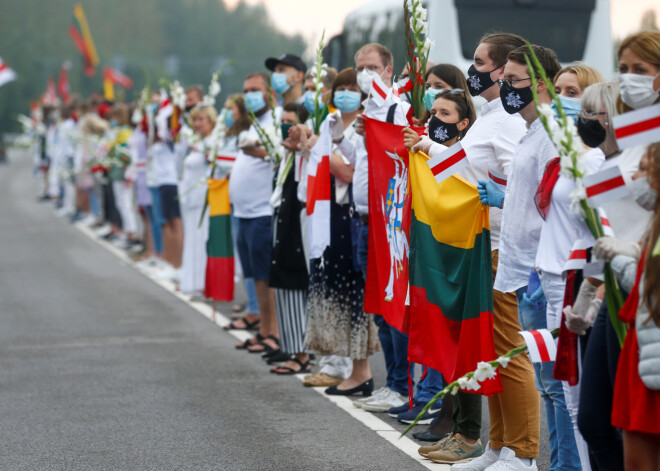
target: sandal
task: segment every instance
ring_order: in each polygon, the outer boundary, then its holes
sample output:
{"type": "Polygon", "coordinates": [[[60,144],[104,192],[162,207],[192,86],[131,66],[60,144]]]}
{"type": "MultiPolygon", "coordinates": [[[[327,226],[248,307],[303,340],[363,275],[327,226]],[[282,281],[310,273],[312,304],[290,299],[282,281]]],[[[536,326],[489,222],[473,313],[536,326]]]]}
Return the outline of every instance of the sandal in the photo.
{"type": "Polygon", "coordinates": [[[241,350],[247,350],[249,346],[256,345],[260,344],[266,338],[261,335],[262,334],[257,333],[255,336],[247,340],[240,344],[235,346],[236,349],[241,350]],[[252,340],[256,340],[253,343],[252,340]]]}
{"type": "Polygon", "coordinates": [[[232,330],[258,330],[260,327],[260,318],[252,322],[249,322],[246,317],[241,317],[243,318],[233,320],[227,325],[222,328],[227,331],[232,330]],[[241,320],[245,325],[245,327],[236,327],[235,322],[241,320]]]}
{"type": "Polygon", "coordinates": [[[266,338],[262,338],[260,342],[256,344],[253,344],[253,346],[262,346],[259,350],[247,348],[249,353],[258,354],[276,352],[280,351],[279,345],[279,339],[269,334],[266,338]],[[279,348],[274,348],[264,342],[267,339],[271,339],[279,348]]]}
{"type": "Polygon", "coordinates": [[[267,364],[272,365],[278,363],[289,361],[292,356],[280,350],[276,350],[278,351],[272,352],[267,356],[267,354],[263,354],[262,357],[267,363],[267,364]]]}
{"type": "Polygon", "coordinates": [[[300,370],[294,370],[293,368],[285,366],[275,367],[277,368],[271,368],[270,372],[279,375],[293,375],[301,373],[307,373],[311,371],[311,366],[309,360],[303,363],[298,359],[294,357],[290,360],[300,364],[300,370]]]}

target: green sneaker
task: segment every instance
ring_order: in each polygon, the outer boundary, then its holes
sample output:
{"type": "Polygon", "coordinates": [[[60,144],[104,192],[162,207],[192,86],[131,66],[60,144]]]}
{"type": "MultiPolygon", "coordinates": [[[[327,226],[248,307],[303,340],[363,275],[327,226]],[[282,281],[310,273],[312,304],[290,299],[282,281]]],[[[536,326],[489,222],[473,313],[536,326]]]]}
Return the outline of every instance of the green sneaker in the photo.
{"type": "Polygon", "coordinates": [[[436,463],[449,464],[467,462],[483,454],[484,450],[479,439],[475,444],[468,444],[460,434],[455,434],[450,439],[443,442],[442,447],[428,454],[427,458],[436,463]]]}

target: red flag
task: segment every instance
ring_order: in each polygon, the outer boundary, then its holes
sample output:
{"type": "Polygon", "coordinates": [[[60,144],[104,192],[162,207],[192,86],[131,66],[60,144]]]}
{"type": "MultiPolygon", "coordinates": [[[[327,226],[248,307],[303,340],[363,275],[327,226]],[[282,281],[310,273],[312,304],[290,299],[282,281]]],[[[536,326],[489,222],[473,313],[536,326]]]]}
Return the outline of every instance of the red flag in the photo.
{"type": "Polygon", "coordinates": [[[400,330],[404,330],[405,304],[408,289],[409,271],[409,250],[410,206],[408,168],[408,149],[404,146],[401,126],[366,118],[366,142],[369,159],[369,224],[368,261],[364,308],[365,312],[373,313],[383,316],[388,324],[400,330]]]}
{"type": "Polygon", "coordinates": [[[57,92],[61,98],[63,103],[67,104],[71,101],[71,97],[70,86],[68,78],[68,70],[70,67],[70,63],[64,62],[60,69],[60,73],[57,86],[57,92]]]}
{"type": "Polygon", "coordinates": [[[113,84],[120,85],[125,88],[129,89],[133,87],[133,81],[127,76],[121,72],[111,67],[104,67],[104,79],[112,82],[113,84]]]}
{"type": "Polygon", "coordinates": [[[310,259],[321,258],[326,248],[330,243],[330,203],[331,193],[330,158],[332,143],[330,138],[329,119],[326,119],[321,125],[319,139],[312,149],[307,166],[307,196],[306,200],[308,237],[310,248],[310,259]]]}
{"type": "Polygon", "coordinates": [[[57,95],[54,77],[50,77],[47,82],[47,86],[45,91],[41,98],[42,105],[47,106],[57,106],[57,95]]]}

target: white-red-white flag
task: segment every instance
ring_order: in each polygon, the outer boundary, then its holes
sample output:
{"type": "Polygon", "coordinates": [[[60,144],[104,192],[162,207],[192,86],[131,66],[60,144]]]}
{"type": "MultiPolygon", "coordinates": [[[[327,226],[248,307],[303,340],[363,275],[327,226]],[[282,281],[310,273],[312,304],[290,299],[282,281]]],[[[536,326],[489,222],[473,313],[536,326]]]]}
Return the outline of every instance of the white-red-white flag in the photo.
{"type": "Polygon", "coordinates": [[[41,99],[42,105],[47,106],[57,106],[58,102],[57,94],[56,89],[54,77],[50,77],[47,82],[47,86],[45,91],[41,99]]]}
{"type": "Polygon", "coordinates": [[[490,168],[488,172],[489,179],[503,192],[506,190],[507,182],[507,175],[494,169],[490,168]]]}
{"type": "Polygon", "coordinates": [[[523,337],[528,348],[528,353],[532,363],[538,363],[555,361],[557,352],[556,343],[549,330],[545,329],[538,329],[540,330],[520,331],[520,333],[523,337]]]}
{"type": "Polygon", "coordinates": [[[332,144],[328,118],[321,124],[319,139],[311,150],[307,168],[307,195],[306,199],[308,239],[309,243],[309,259],[321,258],[325,250],[330,244],[330,204],[331,192],[330,159],[332,144]]]}
{"type": "Polygon", "coordinates": [[[118,84],[127,89],[133,88],[133,82],[131,78],[119,71],[111,67],[105,67],[103,72],[104,74],[104,79],[110,81],[114,84],[118,84]]]}
{"type": "Polygon", "coordinates": [[[440,183],[464,168],[469,164],[465,151],[462,146],[461,142],[459,141],[436,156],[428,160],[427,162],[437,182],[440,183]]]}
{"type": "Polygon", "coordinates": [[[602,208],[598,208],[598,212],[600,217],[601,224],[605,236],[609,236],[614,237],[615,235],[610,223],[610,222],[605,212],[602,208]]]}
{"type": "Polygon", "coordinates": [[[405,96],[406,93],[410,93],[413,88],[413,82],[408,78],[404,78],[396,83],[392,89],[392,94],[397,97],[405,96]]]}
{"type": "Polygon", "coordinates": [[[653,105],[612,117],[612,121],[617,142],[620,149],[623,149],[653,142],[660,141],[660,104],[653,105]]]}
{"type": "Polygon", "coordinates": [[[586,240],[581,239],[574,242],[567,260],[564,266],[563,271],[564,274],[569,271],[576,270],[582,270],[587,263],[587,249],[594,243],[591,243],[586,240]]]}
{"type": "Polygon", "coordinates": [[[388,98],[390,94],[391,90],[383,81],[379,75],[375,74],[373,78],[371,92],[370,91],[371,98],[379,107],[383,105],[388,98]]]}
{"type": "Polygon", "coordinates": [[[614,166],[584,177],[583,181],[586,191],[588,204],[593,208],[597,208],[609,202],[617,200],[628,196],[629,192],[622,175],[620,168],[616,164],[614,166]]]}
{"type": "Polygon", "coordinates": [[[7,66],[7,65],[0,57],[0,86],[4,85],[9,82],[13,81],[18,77],[15,71],[7,66]]]}

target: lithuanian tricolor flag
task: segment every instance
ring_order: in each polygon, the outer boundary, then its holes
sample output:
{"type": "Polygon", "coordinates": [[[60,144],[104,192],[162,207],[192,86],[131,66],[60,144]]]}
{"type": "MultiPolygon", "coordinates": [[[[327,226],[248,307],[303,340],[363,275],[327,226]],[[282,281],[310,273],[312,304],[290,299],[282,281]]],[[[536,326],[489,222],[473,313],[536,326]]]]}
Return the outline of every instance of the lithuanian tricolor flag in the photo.
{"type": "Polygon", "coordinates": [[[72,38],[76,46],[83,58],[85,75],[93,76],[95,72],[95,67],[99,66],[99,59],[97,53],[87,22],[82,5],[77,3],[74,9],[73,19],[69,29],[69,34],[72,38]]]}
{"type": "Polygon", "coordinates": [[[218,301],[232,301],[234,293],[234,254],[231,227],[231,212],[229,196],[229,179],[208,179],[208,204],[210,212],[209,237],[207,243],[207,261],[205,291],[206,297],[218,301]]]}
{"type": "MultiPolygon", "coordinates": [[[[476,369],[478,361],[490,361],[496,358],[493,335],[492,296],[492,266],[488,208],[481,203],[475,186],[455,174],[438,184],[427,163],[428,157],[424,154],[410,152],[410,171],[412,199],[410,270],[409,360],[439,370],[448,382],[476,369]]],[[[490,395],[501,391],[500,379],[483,382],[478,393],[490,395]]]]}

